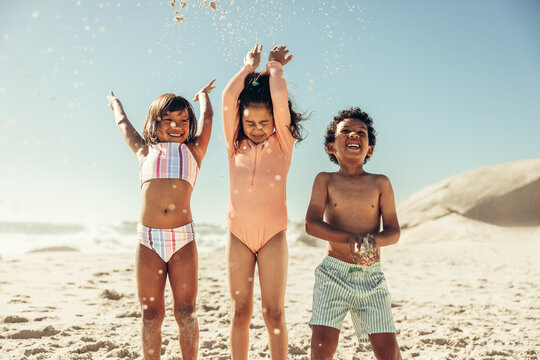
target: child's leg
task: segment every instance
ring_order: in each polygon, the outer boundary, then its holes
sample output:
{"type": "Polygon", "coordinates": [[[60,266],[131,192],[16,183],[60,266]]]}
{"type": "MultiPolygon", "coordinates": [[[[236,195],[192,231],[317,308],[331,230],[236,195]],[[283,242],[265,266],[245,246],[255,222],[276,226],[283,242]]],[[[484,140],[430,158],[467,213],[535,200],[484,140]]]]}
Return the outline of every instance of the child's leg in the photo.
{"type": "Polygon", "coordinates": [[[228,275],[230,293],[233,304],[233,309],[234,313],[232,318],[230,335],[232,360],[248,360],[249,327],[253,311],[253,289],[255,260],[255,256],[252,251],[243,244],[234,234],[230,233],[227,249],[228,275]]]}
{"type": "Polygon", "coordinates": [[[312,328],[311,351],[311,360],[332,360],[337,347],[339,339],[340,331],[336,328],[319,325],[313,325],[312,328]]]}
{"type": "Polygon", "coordinates": [[[136,255],[136,274],[139,300],[142,308],[142,340],[144,359],[149,360],[159,359],[161,351],[161,327],[163,320],[165,311],[164,298],[164,290],[167,273],[167,264],[152,250],[143,245],[139,244],[136,255]]]}
{"type": "Polygon", "coordinates": [[[374,334],[370,334],[369,338],[375,355],[378,360],[400,360],[402,359],[396,338],[395,333],[376,333],[374,334]]]}
{"type": "Polygon", "coordinates": [[[174,314],[179,327],[179,338],[182,355],[182,359],[197,359],[199,340],[199,332],[196,311],[197,284],[198,278],[198,257],[196,243],[195,241],[191,241],[176,252],[171,258],[168,263],[168,267],[169,279],[173,295],[174,303],[174,314]]]}
{"type": "Polygon", "coordinates": [[[269,334],[269,347],[271,359],[275,360],[287,358],[288,346],[288,337],[284,309],[284,300],[286,287],[288,260],[288,250],[286,240],[286,231],[284,230],[272,237],[263,247],[258,253],[257,262],[259,270],[263,315],[264,320],[269,334]]]}

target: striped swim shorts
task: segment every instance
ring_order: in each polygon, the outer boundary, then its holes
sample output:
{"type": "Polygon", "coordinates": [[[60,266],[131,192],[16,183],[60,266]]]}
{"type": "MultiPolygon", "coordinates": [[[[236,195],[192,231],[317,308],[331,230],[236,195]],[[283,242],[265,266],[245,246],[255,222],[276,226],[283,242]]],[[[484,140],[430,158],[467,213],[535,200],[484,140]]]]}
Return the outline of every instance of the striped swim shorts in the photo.
{"type": "Polygon", "coordinates": [[[369,341],[368,335],[376,333],[395,333],[396,331],[391,310],[391,301],[384,275],[381,270],[380,261],[370,266],[366,267],[348,263],[326,255],[323,261],[315,270],[315,282],[313,294],[313,305],[312,316],[309,322],[309,326],[318,325],[332,327],[340,330],[346,314],[350,311],[353,324],[356,334],[360,342],[365,342],[369,341]]]}
{"type": "Polygon", "coordinates": [[[160,256],[163,261],[168,262],[174,253],[190,242],[195,240],[195,234],[193,224],[191,221],[190,223],[178,228],[170,229],[160,229],[147,227],[139,223],[137,226],[138,241],[143,245],[155,251],[160,256]]]}

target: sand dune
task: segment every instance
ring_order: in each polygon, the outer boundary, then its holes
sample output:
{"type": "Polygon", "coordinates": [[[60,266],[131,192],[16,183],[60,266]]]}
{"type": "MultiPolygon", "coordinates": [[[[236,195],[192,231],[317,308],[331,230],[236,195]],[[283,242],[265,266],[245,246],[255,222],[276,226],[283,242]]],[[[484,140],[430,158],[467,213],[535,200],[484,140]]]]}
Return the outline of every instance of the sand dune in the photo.
{"type": "Polygon", "coordinates": [[[401,226],[405,229],[420,225],[439,218],[453,214],[499,226],[540,226],[540,159],[533,159],[486,167],[455,176],[424,189],[403,200],[398,206],[398,210],[401,226]]]}
{"type": "MultiPolygon", "coordinates": [[[[528,160],[481,169],[457,176],[413,194],[399,205],[399,218],[405,229],[399,244],[383,249],[383,266],[390,289],[399,342],[404,359],[538,359],[540,355],[540,232],[537,197],[540,174],[540,160],[528,160]],[[497,207],[507,207],[506,214],[497,207]]],[[[139,333],[140,311],[135,292],[133,254],[91,254],[49,251],[16,256],[4,255],[0,260],[0,359],[141,359],[139,333]]],[[[210,253],[201,253],[198,306],[201,359],[229,359],[228,334],[230,302],[227,287],[224,254],[221,250],[210,253]]],[[[289,333],[289,359],[309,360],[310,329],[307,324],[310,316],[314,269],[324,255],[325,249],[307,237],[291,246],[286,308],[289,333]]],[[[260,310],[260,293],[256,282],[255,313],[251,327],[250,359],[269,359],[266,332],[260,310]]],[[[369,345],[358,344],[348,317],[343,327],[336,359],[373,359],[369,345]]],[[[163,359],[180,360],[176,323],[172,314],[170,289],[166,291],[167,308],[163,331],[163,359]]]]}

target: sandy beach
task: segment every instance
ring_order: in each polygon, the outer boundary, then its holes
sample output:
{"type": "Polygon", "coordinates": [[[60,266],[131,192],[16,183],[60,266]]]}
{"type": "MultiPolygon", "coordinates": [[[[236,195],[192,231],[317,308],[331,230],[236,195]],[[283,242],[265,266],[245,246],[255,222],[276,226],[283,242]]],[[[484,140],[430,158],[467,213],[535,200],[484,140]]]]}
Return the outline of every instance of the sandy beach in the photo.
{"type": "MultiPolygon", "coordinates": [[[[477,173],[463,175],[426,189],[401,203],[398,209],[403,229],[400,243],[382,250],[383,267],[392,296],[393,312],[398,332],[397,337],[404,359],[538,359],[540,355],[540,223],[540,217],[534,218],[539,194],[540,160],[520,164],[512,173],[523,171],[534,174],[505,179],[501,174],[505,168],[498,168],[481,176],[477,173]],[[516,212],[514,220],[528,216],[527,224],[501,225],[493,213],[498,207],[491,206],[481,211],[486,199],[495,202],[517,198],[527,214],[516,212]],[[505,190],[480,191],[494,175],[505,190]],[[477,193],[476,197],[464,196],[460,202],[452,191],[477,193]],[[468,176],[475,180],[474,184],[462,181],[468,176]]],[[[18,256],[3,254],[0,260],[0,327],[0,359],[138,359],[142,356],[139,335],[140,310],[135,291],[134,257],[133,253],[113,254],[89,254],[71,251],[41,251],[18,256]]],[[[198,309],[201,359],[229,359],[228,339],[230,302],[227,288],[224,249],[200,254],[198,309]]],[[[309,360],[311,331],[308,325],[315,268],[325,254],[324,242],[306,238],[291,244],[286,302],[286,312],[289,334],[289,359],[309,360]]],[[[255,287],[255,308],[250,335],[250,359],[268,359],[267,334],[261,314],[258,280],[255,287]]],[[[348,316],[344,325],[335,359],[373,359],[370,346],[358,343],[348,316]]],[[[166,291],[167,310],[163,328],[162,359],[181,359],[177,335],[177,327],[172,313],[170,288],[166,291]]]]}

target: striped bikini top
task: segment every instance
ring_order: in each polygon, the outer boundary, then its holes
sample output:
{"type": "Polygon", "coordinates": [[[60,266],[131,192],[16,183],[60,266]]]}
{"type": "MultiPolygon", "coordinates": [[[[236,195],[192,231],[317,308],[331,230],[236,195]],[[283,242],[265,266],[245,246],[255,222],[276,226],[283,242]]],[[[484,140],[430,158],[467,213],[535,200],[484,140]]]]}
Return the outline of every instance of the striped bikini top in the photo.
{"type": "Polygon", "coordinates": [[[144,159],[140,168],[140,176],[141,186],[148,180],[160,178],[172,178],[184,180],[190,183],[193,189],[199,171],[199,167],[194,157],[188,147],[184,143],[164,142],[153,145],[148,148],[148,154],[144,159]]]}

